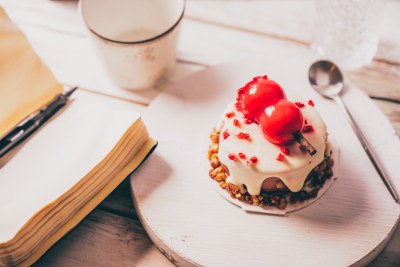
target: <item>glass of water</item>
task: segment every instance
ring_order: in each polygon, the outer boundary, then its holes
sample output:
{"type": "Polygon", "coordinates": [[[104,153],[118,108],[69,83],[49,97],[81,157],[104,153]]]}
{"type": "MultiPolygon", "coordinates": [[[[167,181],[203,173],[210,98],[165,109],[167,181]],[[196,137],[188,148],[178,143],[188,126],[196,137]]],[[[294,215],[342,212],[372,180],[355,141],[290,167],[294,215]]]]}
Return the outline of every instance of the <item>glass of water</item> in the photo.
{"type": "Polygon", "coordinates": [[[332,61],[339,65],[342,69],[349,70],[353,70],[361,67],[371,62],[378,48],[380,22],[387,0],[320,0],[316,2],[316,9],[314,31],[311,46],[312,50],[317,57],[327,59],[332,61]]]}

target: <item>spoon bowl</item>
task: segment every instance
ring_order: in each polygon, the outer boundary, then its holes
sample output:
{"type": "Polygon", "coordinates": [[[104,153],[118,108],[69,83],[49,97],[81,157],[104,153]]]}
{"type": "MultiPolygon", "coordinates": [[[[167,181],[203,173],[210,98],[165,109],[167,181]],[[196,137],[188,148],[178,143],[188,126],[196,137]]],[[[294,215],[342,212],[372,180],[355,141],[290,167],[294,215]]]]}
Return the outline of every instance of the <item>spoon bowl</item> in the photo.
{"type": "Polygon", "coordinates": [[[341,72],[339,68],[333,63],[325,60],[321,60],[316,62],[312,64],[309,70],[309,80],[312,87],[318,92],[322,95],[328,98],[337,98],[342,91],[344,87],[343,77],[341,72]]]}

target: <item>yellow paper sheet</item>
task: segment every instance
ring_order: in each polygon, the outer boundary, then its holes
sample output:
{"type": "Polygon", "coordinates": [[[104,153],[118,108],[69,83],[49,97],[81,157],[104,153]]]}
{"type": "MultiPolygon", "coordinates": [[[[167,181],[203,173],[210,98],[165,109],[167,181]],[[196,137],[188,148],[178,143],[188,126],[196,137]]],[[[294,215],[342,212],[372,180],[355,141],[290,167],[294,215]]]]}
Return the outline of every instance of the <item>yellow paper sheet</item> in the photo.
{"type": "Polygon", "coordinates": [[[52,100],[58,93],[62,92],[62,85],[58,83],[56,79],[34,51],[30,45],[27,39],[17,26],[8,17],[3,8],[0,7],[0,137],[4,136],[11,129],[19,122],[33,112],[39,109],[52,100]]]}

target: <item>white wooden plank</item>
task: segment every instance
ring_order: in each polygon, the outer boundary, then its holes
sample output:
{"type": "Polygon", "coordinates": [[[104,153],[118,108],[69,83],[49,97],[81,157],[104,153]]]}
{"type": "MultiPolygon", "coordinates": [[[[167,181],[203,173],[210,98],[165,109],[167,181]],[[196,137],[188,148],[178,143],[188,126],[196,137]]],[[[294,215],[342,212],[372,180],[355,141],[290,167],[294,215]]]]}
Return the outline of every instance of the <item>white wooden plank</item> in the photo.
{"type": "Polygon", "coordinates": [[[147,105],[138,104],[122,98],[106,96],[96,93],[89,92],[84,90],[85,89],[78,89],[74,94],[72,98],[75,98],[84,99],[91,102],[99,102],[104,103],[119,109],[129,109],[137,111],[141,113],[142,113],[146,110],[147,106],[147,105]]]}
{"type": "Polygon", "coordinates": [[[96,209],[74,230],[51,248],[34,266],[137,266],[174,266],[171,262],[158,251],[141,227],[140,222],[136,219],[119,216],[96,209]]]}
{"type": "Polygon", "coordinates": [[[178,55],[181,58],[213,65],[235,60],[250,58],[258,58],[272,54],[282,54],[286,56],[295,57],[300,54],[308,52],[308,47],[288,41],[284,41],[253,34],[249,32],[238,31],[233,29],[211,25],[196,21],[185,19],[182,24],[178,55]]]}
{"type": "MultiPolygon", "coordinates": [[[[301,1],[292,0],[286,1],[273,0],[267,1],[236,1],[207,0],[203,1],[188,1],[186,15],[190,19],[211,23],[218,25],[281,39],[291,40],[299,43],[308,44],[311,42],[315,12],[314,1],[307,0],[301,1]]],[[[400,43],[400,33],[397,25],[400,25],[400,18],[398,15],[400,11],[400,1],[389,1],[383,13],[380,32],[381,39],[376,58],[384,59],[393,62],[400,63],[400,49],[397,44],[400,43]]]]}
{"type": "Polygon", "coordinates": [[[283,39],[287,38],[295,41],[307,43],[310,41],[312,30],[312,20],[314,11],[314,1],[307,0],[303,1],[289,0],[281,1],[277,0],[267,1],[236,1],[207,0],[203,1],[188,1],[187,4],[186,14],[187,18],[216,24],[222,26],[233,27],[239,30],[252,32],[268,36],[268,35],[283,39]]]}

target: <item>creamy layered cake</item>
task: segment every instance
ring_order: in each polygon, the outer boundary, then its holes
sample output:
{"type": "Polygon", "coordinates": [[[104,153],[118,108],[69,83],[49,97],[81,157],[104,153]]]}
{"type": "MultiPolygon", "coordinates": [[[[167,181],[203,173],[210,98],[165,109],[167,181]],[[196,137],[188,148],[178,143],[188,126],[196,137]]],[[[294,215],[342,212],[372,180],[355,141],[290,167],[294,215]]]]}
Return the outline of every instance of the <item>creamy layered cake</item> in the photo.
{"type": "Polygon", "coordinates": [[[331,145],[327,140],[327,127],[315,108],[312,100],[293,95],[286,95],[280,85],[266,76],[258,76],[238,90],[237,98],[227,106],[217,126],[210,135],[211,140],[208,155],[212,168],[209,172],[210,177],[219,183],[221,190],[226,190],[231,197],[242,201],[247,204],[259,206],[275,206],[280,209],[286,209],[288,205],[293,205],[316,197],[327,179],[332,177],[331,145]]]}

